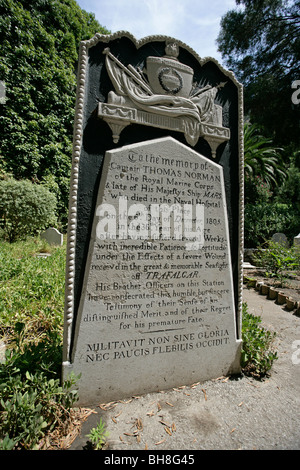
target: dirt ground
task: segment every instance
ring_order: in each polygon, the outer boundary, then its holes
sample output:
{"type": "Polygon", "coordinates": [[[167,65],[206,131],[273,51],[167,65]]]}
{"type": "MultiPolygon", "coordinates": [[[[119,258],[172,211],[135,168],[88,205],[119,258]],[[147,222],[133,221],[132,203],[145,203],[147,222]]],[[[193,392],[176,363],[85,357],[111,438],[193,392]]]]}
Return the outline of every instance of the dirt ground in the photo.
{"type": "Polygon", "coordinates": [[[89,446],[87,435],[94,426],[102,419],[109,434],[104,451],[124,451],[126,456],[136,450],[151,450],[156,452],[170,450],[193,451],[206,450],[300,450],[300,316],[262,295],[254,289],[249,289],[245,286],[243,292],[243,299],[248,305],[248,311],[261,317],[263,326],[271,331],[276,331],[276,346],[278,358],[273,364],[270,377],[260,381],[247,376],[231,377],[221,377],[214,380],[136,397],[131,397],[115,402],[102,404],[92,409],[85,411],[87,416],[71,444],[66,446],[70,450],[87,450],[89,446]]]}

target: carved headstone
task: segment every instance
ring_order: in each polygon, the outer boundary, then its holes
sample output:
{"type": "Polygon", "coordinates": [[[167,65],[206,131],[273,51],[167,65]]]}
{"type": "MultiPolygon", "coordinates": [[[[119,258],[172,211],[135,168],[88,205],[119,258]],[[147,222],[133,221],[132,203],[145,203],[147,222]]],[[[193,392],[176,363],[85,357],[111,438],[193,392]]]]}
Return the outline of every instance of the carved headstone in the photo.
{"type": "Polygon", "coordinates": [[[71,371],[81,375],[78,385],[81,404],[90,404],[168,388],[240,372],[240,338],[242,274],[242,142],[242,91],[235,78],[212,59],[202,60],[184,44],[171,38],[155,37],[137,41],[128,33],[117,33],[111,36],[98,36],[81,44],[70,202],[66,283],[65,330],[63,374],[65,378],[71,371]]]}

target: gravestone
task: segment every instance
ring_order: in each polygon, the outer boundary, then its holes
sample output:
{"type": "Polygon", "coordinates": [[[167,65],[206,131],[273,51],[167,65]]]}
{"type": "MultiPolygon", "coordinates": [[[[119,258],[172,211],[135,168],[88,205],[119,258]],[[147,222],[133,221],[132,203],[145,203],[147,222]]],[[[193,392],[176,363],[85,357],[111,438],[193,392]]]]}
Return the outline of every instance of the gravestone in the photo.
{"type": "Polygon", "coordinates": [[[45,240],[51,245],[57,245],[62,246],[63,244],[63,234],[62,234],[55,228],[49,227],[51,228],[49,228],[40,234],[40,237],[45,240]]]}
{"type": "Polygon", "coordinates": [[[288,244],[288,240],[285,234],[283,233],[275,233],[272,237],[272,241],[281,245],[288,247],[289,243],[288,244]]]}
{"type": "Polygon", "coordinates": [[[300,249],[300,234],[298,234],[298,235],[294,237],[293,242],[294,247],[298,250],[300,249]]]}
{"type": "Polygon", "coordinates": [[[72,372],[79,375],[79,404],[83,405],[109,401],[214,378],[240,371],[242,283],[242,245],[243,219],[242,90],[232,73],[225,70],[213,59],[202,60],[187,46],[171,37],[151,37],[137,42],[129,33],[117,33],[111,36],[96,35],[92,40],[81,43],[81,47],[71,184],[67,258],[63,378],[72,372]]]}

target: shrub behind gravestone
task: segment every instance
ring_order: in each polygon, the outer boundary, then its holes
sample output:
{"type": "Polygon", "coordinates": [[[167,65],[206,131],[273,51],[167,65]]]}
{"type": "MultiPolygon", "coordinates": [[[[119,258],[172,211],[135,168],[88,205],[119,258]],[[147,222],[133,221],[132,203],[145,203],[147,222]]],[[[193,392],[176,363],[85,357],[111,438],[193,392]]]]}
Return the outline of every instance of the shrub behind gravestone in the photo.
{"type": "Polygon", "coordinates": [[[34,184],[26,180],[19,181],[12,179],[0,181],[0,225],[9,241],[13,242],[19,239],[26,238],[26,236],[34,235],[40,231],[48,227],[55,224],[56,220],[55,211],[57,202],[55,195],[42,185],[34,184]]]}

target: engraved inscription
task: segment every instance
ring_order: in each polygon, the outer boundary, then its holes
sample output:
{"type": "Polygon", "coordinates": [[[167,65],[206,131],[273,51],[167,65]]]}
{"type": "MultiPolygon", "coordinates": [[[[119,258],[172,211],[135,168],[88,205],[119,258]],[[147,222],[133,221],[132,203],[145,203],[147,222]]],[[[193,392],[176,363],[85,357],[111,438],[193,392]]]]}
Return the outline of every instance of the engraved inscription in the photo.
{"type": "Polygon", "coordinates": [[[95,213],[95,218],[78,325],[78,336],[75,348],[74,362],[79,361],[83,371],[92,368],[95,372],[101,366],[101,380],[109,380],[112,368],[118,374],[130,377],[140,374],[143,378],[143,387],[151,387],[152,376],[158,384],[162,375],[167,374],[171,366],[179,381],[184,382],[186,374],[196,374],[201,361],[211,363],[217,354],[223,360],[231,350],[236,351],[236,336],[230,254],[222,171],[219,166],[170,138],[149,142],[107,152],[95,213]],[[191,232],[198,243],[194,244],[190,236],[191,232]],[[174,211],[175,207],[183,209],[181,213],[174,211]],[[185,220],[184,214],[189,213],[189,218],[185,220]],[[201,235],[197,239],[199,226],[201,235]]]}

